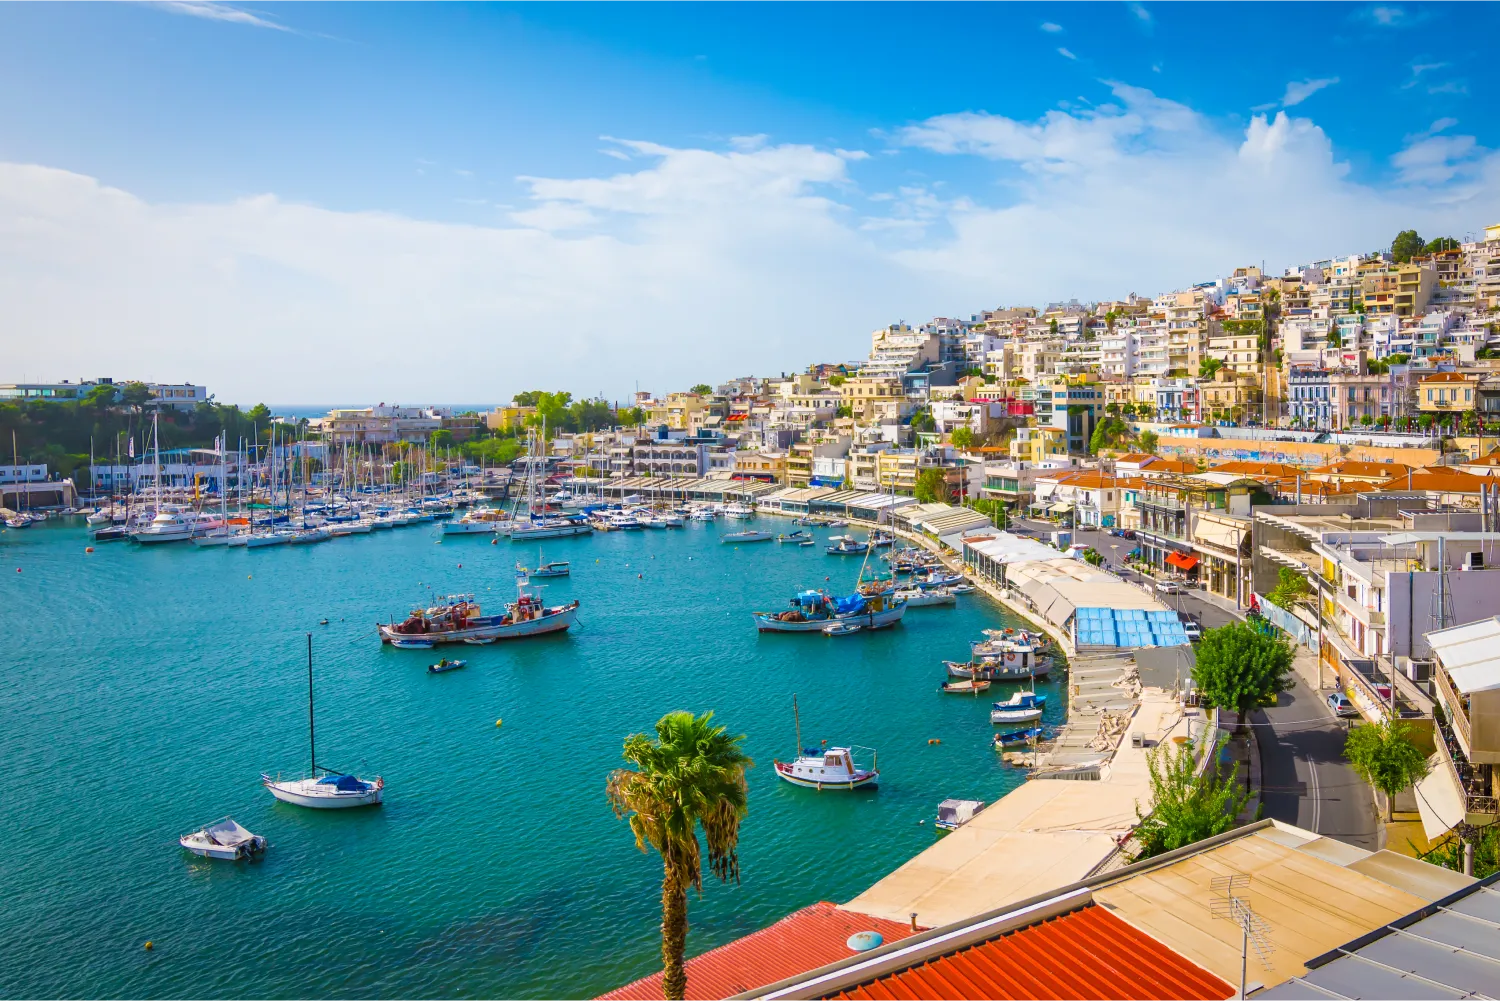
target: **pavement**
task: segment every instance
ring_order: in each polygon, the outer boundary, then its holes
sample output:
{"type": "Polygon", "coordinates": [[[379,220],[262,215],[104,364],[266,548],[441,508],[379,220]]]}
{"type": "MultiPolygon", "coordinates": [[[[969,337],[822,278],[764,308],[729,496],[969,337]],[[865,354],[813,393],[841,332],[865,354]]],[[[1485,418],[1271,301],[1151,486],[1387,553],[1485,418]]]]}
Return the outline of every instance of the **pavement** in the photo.
{"type": "MultiPolygon", "coordinates": [[[[1347,726],[1333,714],[1324,700],[1326,692],[1318,690],[1318,658],[1312,652],[1298,649],[1293,690],[1282,694],[1279,704],[1251,717],[1258,730],[1263,776],[1263,815],[1370,850],[1378,850],[1386,839],[1370,787],[1359,778],[1342,758],[1347,726]]],[[[1244,618],[1244,613],[1227,600],[1200,590],[1159,597],[1170,606],[1197,616],[1203,629],[1215,628],[1244,618]]],[[[1152,580],[1121,565],[1126,554],[1136,547],[1136,542],[1094,530],[1074,530],[1073,542],[1090,546],[1103,555],[1108,569],[1127,580],[1151,587],[1152,580]]],[[[1028,535],[1044,537],[1055,527],[1043,522],[1017,519],[1015,525],[1028,535]]]]}

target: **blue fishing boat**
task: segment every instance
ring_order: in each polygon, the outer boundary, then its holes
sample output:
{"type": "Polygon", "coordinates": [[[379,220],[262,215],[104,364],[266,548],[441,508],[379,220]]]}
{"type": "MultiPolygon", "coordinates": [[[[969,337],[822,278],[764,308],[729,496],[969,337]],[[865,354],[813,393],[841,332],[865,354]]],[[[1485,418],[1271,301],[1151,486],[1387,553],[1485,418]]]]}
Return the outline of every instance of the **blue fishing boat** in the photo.
{"type": "Polygon", "coordinates": [[[997,732],[994,737],[994,745],[997,749],[1027,744],[1040,738],[1043,732],[1042,728],[1034,726],[997,732]]]}
{"type": "Polygon", "coordinates": [[[1041,719],[1046,696],[1031,692],[1018,692],[1012,694],[1011,698],[1004,702],[997,702],[992,705],[991,720],[994,724],[1023,723],[1041,719]]]}

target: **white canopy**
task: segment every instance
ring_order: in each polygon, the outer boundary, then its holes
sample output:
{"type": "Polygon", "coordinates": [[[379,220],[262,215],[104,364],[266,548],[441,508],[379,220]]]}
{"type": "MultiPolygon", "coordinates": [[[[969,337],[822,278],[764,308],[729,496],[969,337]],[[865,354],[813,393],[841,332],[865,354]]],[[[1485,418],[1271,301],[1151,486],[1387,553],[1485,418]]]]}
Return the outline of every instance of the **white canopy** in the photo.
{"type": "Polygon", "coordinates": [[[1500,688],[1500,615],[1486,619],[1425,634],[1429,644],[1459,692],[1466,695],[1500,688]]]}

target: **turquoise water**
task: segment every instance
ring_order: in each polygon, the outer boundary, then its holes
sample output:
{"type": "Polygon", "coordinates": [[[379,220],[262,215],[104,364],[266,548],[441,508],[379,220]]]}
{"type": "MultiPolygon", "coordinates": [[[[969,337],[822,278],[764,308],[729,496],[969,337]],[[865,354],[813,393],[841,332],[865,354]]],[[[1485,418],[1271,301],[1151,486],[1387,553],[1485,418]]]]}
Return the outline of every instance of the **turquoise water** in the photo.
{"type": "MultiPolygon", "coordinates": [[[[960,607],[912,609],[897,629],[842,638],[757,634],[747,611],[781,608],[796,588],[853,579],[859,561],[767,542],[735,548],[717,543],[721,524],[551,541],[545,558],[572,560],[575,574],[546,590],[548,600],[582,599],[580,627],[564,635],[462,650],[467,670],[429,677],[431,654],[382,646],[373,623],[399,615],[431,592],[473,591],[495,604],[512,594],[512,565],[536,549],[480,537],[440,537],[431,525],[258,551],[108,544],[87,555],[83,527],[51,523],[0,535],[0,616],[7,650],[0,749],[0,883],[6,890],[0,921],[0,994],[15,997],[585,997],[657,969],[660,860],[640,854],[602,795],[623,739],[673,709],[715,710],[756,759],[741,846],[742,886],[709,885],[690,905],[690,954],[726,942],[819,899],[846,901],[932,842],[935,804],[949,796],[994,800],[1022,780],[991,748],[986,700],[938,694],[942,657],[959,658],[981,628],[1016,622],[978,594],[960,598],[960,607]],[[315,634],[319,762],[386,778],[384,807],[326,814],[275,803],[257,782],[260,772],[306,768],[305,632],[315,634]],[[840,795],[793,788],[773,777],[772,758],[794,753],[791,695],[799,695],[805,744],[825,738],[877,747],[883,783],[878,792],[840,795]],[[272,844],[257,864],[200,861],[177,848],[176,836],[227,813],[272,844]]],[[[1061,717],[1059,685],[1052,683],[1048,717],[1061,717]]]]}

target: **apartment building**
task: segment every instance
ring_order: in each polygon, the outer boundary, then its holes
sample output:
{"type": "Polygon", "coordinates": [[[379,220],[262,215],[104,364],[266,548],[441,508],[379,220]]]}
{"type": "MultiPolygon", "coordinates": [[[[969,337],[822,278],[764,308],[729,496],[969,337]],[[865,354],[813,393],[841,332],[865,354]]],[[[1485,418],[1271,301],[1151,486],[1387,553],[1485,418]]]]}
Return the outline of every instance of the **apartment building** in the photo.
{"type": "Polygon", "coordinates": [[[1424,825],[1435,821],[1438,828],[1450,828],[1461,823],[1484,828],[1500,822],[1500,616],[1491,615],[1473,622],[1428,632],[1425,637],[1433,655],[1433,690],[1443,712],[1435,715],[1436,769],[1418,785],[1419,804],[1425,799],[1457,805],[1449,816],[1435,817],[1430,806],[1423,811],[1424,825]]]}
{"type": "Polygon", "coordinates": [[[1438,372],[1421,378],[1417,385],[1417,402],[1420,413],[1449,414],[1474,410],[1481,376],[1478,372],[1438,372]]]}
{"type": "Polygon", "coordinates": [[[1331,372],[1328,377],[1332,427],[1346,428],[1377,423],[1383,417],[1399,416],[1402,409],[1402,399],[1392,373],[1370,374],[1362,363],[1355,370],[1331,372]]]}
{"type": "Polygon", "coordinates": [[[331,444],[384,444],[402,441],[411,442],[423,442],[429,440],[433,432],[442,429],[444,416],[452,417],[447,411],[427,408],[391,406],[381,405],[373,407],[338,409],[331,410],[323,422],[324,439],[331,444]]]}
{"type": "Polygon", "coordinates": [[[1320,428],[1331,427],[1333,405],[1330,395],[1331,391],[1330,371],[1321,367],[1293,367],[1288,374],[1288,415],[1295,424],[1305,427],[1320,428]]]}

